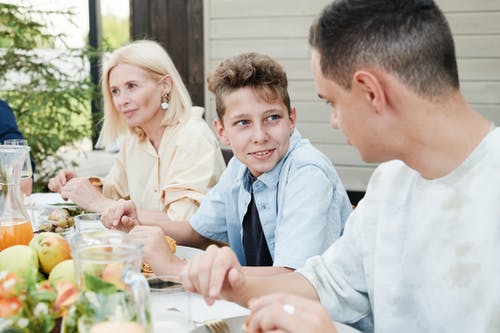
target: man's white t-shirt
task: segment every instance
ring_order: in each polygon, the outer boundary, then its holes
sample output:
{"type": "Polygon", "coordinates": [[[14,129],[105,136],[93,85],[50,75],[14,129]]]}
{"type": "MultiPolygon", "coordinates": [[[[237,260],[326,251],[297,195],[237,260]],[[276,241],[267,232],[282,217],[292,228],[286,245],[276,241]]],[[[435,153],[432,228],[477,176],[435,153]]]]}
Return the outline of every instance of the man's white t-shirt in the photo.
{"type": "Polygon", "coordinates": [[[348,219],[344,235],[321,256],[312,257],[300,271],[315,287],[322,303],[327,307],[334,320],[347,323],[373,321],[375,332],[500,332],[500,128],[489,133],[462,164],[448,175],[438,179],[428,180],[400,161],[387,162],[377,168],[370,180],[365,197],[348,219]]]}

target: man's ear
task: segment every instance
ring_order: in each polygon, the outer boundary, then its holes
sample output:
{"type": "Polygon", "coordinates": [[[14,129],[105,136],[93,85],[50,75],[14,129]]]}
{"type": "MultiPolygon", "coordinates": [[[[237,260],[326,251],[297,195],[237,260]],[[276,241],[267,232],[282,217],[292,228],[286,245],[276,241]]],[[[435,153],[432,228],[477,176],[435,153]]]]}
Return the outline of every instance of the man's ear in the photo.
{"type": "Polygon", "coordinates": [[[371,104],[377,113],[381,113],[385,110],[386,102],[386,97],[382,77],[378,75],[379,73],[368,70],[357,70],[353,76],[352,89],[357,89],[360,94],[365,98],[367,102],[371,104]]]}
{"type": "Polygon", "coordinates": [[[170,94],[173,85],[173,81],[170,75],[167,74],[161,78],[160,83],[162,85],[163,89],[162,93],[170,94]]]}
{"type": "Polygon", "coordinates": [[[216,134],[223,145],[230,145],[230,143],[226,135],[224,127],[220,119],[218,118],[217,118],[213,120],[213,125],[215,129],[216,134]]]}

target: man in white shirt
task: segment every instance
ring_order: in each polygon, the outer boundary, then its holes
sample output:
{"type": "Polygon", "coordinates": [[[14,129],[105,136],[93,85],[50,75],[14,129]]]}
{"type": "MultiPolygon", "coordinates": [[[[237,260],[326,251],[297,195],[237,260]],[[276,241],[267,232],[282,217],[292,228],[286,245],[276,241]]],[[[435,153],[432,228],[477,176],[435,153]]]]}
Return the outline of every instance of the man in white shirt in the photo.
{"type": "Polygon", "coordinates": [[[182,276],[185,288],[201,293],[210,304],[219,297],[250,305],[253,314],[248,327],[250,332],[276,330],[283,332],[335,332],[332,325],[317,327],[312,324],[326,317],[325,308],[334,320],[350,324],[366,332],[500,332],[500,204],[500,176],[500,130],[469,106],[460,91],[453,39],[446,18],[432,0],[338,0],[328,5],[311,28],[310,41],[313,51],[311,63],[318,95],[331,105],[331,125],[340,129],[366,162],[382,163],[372,175],[365,197],[348,219],[344,235],[322,255],[310,258],[304,267],[293,273],[269,277],[251,277],[245,275],[231,251],[212,247],[189,264],[182,276]],[[291,292],[306,298],[320,301],[324,307],[313,306],[310,300],[273,292],[291,292]]]}

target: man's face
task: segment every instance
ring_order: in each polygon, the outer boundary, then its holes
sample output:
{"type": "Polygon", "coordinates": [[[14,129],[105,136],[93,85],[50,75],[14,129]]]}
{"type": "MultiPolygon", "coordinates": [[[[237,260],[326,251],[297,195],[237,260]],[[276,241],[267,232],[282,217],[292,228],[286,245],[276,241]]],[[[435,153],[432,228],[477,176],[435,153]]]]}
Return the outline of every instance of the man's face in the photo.
{"type": "Polygon", "coordinates": [[[377,141],[376,137],[371,138],[374,133],[370,125],[371,107],[366,98],[363,91],[354,86],[350,91],[343,88],[330,79],[325,77],[321,70],[320,59],[320,55],[315,49],[312,54],[311,63],[312,71],[318,96],[329,104],[331,108],[330,121],[330,125],[334,128],[341,130],[347,139],[347,142],[355,147],[360,153],[363,160],[367,162],[373,162],[378,161],[377,157],[372,154],[376,154],[376,147],[377,141]]]}
{"type": "Polygon", "coordinates": [[[223,144],[229,144],[237,158],[246,165],[253,176],[258,177],[264,173],[272,170],[288,150],[290,138],[295,126],[295,112],[294,108],[289,115],[285,104],[280,100],[269,102],[262,99],[251,88],[247,87],[236,90],[224,97],[225,113],[223,117],[223,125],[218,119],[214,123],[219,137],[223,144]]]}

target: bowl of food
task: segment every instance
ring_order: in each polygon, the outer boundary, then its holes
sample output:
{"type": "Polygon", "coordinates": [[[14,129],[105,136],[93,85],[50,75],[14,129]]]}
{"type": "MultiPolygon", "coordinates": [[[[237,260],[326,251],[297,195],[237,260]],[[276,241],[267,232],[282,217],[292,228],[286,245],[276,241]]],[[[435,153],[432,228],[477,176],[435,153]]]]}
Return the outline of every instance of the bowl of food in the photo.
{"type": "Polygon", "coordinates": [[[35,233],[47,232],[55,232],[61,234],[63,237],[68,238],[74,233],[74,217],[72,214],[73,211],[66,208],[58,208],[53,210],[47,215],[42,215],[39,217],[40,221],[38,225],[38,230],[35,231],[35,233]]]}

